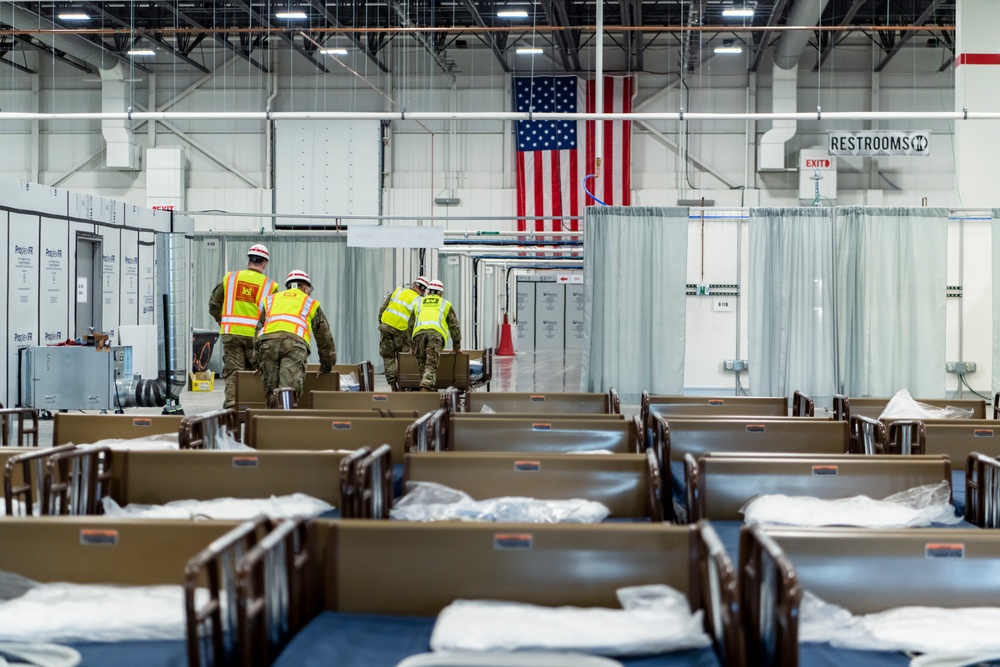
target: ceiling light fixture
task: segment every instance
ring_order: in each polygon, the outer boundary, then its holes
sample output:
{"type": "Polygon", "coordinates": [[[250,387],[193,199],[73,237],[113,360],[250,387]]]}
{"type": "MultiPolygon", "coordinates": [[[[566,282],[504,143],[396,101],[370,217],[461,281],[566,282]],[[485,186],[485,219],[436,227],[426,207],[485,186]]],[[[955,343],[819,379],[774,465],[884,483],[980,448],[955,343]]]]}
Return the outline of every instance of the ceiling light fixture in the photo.
{"type": "Polygon", "coordinates": [[[544,49],[539,48],[517,48],[514,53],[521,54],[531,54],[529,55],[542,54],[544,49]]]}
{"type": "Polygon", "coordinates": [[[276,12],[274,16],[278,19],[293,19],[298,20],[307,19],[308,17],[305,12],[299,11],[288,11],[284,12],[276,12]]]}
{"type": "Polygon", "coordinates": [[[754,8],[730,8],[723,10],[722,15],[725,17],[752,17],[754,14],[754,8]]]}
{"type": "Polygon", "coordinates": [[[330,48],[328,49],[321,49],[320,54],[327,55],[344,56],[348,55],[347,49],[339,48],[330,48]]]}
{"type": "Polygon", "coordinates": [[[131,49],[127,51],[127,54],[131,56],[156,56],[155,52],[151,49],[146,48],[144,49],[131,49]]]}
{"type": "Polygon", "coordinates": [[[528,18],[528,13],[524,10],[505,10],[497,12],[497,17],[502,18],[528,18]]]}
{"type": "Polygon", "coordinates": [[[742,53],[742,47],[734,45],[734,40],[730,39],[725,39],[721,47],[715,47],[714,53],[719,54],[738,54],[742,53]]]}
{"type": "Polygon", "coordinates": [[[90,20],[91,18],[90,16],[84,13],[77,13],[68,12],[64,13],[60,13],[56,16],[61,20],[77,21],[90,20]]]}

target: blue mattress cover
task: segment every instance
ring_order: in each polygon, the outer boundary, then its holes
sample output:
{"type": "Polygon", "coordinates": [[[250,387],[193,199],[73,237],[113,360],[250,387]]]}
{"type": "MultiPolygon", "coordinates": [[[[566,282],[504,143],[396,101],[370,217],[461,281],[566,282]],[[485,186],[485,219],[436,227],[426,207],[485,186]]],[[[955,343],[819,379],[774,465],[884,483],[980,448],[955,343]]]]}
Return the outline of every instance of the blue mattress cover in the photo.
{"type": "Polygon", "coordinates": [[[827,643],[802,643],[799,647],[799,666],[804,667],[909,667],[911,658],[900,652],[870,651],[863,651],[835,648],[827,643]]]}
{"type": "Polygon", "coordinates": [[[323,519],[339,519],[341,515],[339,509],[335,508],[322,513],[316,518],[323,519]]]}
{"type": "Polygon", "coordinates": [[[81,667],[134,667],[138,665],[145,667],[187,667],[186,642],[181,640],[173,641],[138,641],[107,643],[91,643],[67,644],[81,654],[81,667]]]}
{"type": "Polygon", "coordinates": [[[393,464],[393,491],[394,499],[397,499],[404,495],[404,465],[401,463],[393,464]]]}
{"type": "MultiPolygon", "coordinates": [[[[436,617],[395,616],[371,614],[351,614],[327,611],[320,614],[297,634],[275,662],[272,667],[379,667],[393,667],[406,657],[430,651],[429,643],[436,617]]],[[[632,667],[720,667],[720,663],[712,649],[697,649],[655,656],[619,659],[625,665],[632,667]]]]}
{"type": "Polygon", "coordinates": [[[959,515],[964,515],[965,509],[965,502],[966,490],[965,485],[966,475],[965,470],[952,470],[952,487],[953,503],[959,515]]]}

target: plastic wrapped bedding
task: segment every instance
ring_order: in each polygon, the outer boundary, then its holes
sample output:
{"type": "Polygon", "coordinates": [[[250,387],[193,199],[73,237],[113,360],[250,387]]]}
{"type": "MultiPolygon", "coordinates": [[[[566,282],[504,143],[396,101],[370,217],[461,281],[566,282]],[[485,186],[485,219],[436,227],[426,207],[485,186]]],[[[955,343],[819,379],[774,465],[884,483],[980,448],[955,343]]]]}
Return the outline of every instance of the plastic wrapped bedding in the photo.
{"type": "Polygon", "coordinates": [[[824,601],[807,591],[803,596],[800,607],[799,642],[827,642],[836,647],[856,650],[913,652],[942,656],[960,654],[1000,654],[1000,607],[963,608],[915,607],[901,607],[856,617],[847,610],[824,601]]]}
{"type": "Polygon", "coordinates": [[[360,384],[355,373],[352,372],[346,375],[340,375],[340,391],[351,391],[355,392],[360,390],[360,384]]]}
{"type": "MultiPolygon", "coordinates": [[[[182,640],[185,636],[184,590],[182,586],[145,586],[129,587],[64,583],[51,583],[34,586],[19,597],[0,603],[0,641],[27,642],[108,642],[162,640],[182,640]]],[[[207,592],[199,590],[199,596],[207,596],[207,592]]]]}
{"type": "Polygon", "coordinates": [[[470,360],[469,365],[470,380],[474,382],[479,382],[483,380],[483,363],[482,359],[470,360]]]}
{"type": "Polygon", "coordinates": [[[81,663],[81,654],[73,648],[53,644],[39,643],[0,642],[0,667],[23,667],[75,667],[81,663]]]}
{"type": "Polygon", "coordinates": [[[305,494],[298,493],[286,496],[275,496],[265,499],[250,499],[222,498],[204,501],[194,500],[182,500],[159,505],[146,505],[132,504],[122,507],[109,496],[102,499],[105,516],[127,518],[187,519],[203,518],[225,520],[246,520],[263,514],[273,519],[280,519],[298,516],[308,519],[314,518],[334,508],[329,503],[305,494]]]}
{"type": "Polygon", "coordinates": [[[777,495],[765,495],[754,498],[741,508],[746,522],[807,527],[830,526],[852,526],[876,528],[929,526],[933,524],[951,525],[962,521],[950,503],[950,484],[942,480],[939,484],[916,487],[890,496],[882,500],[875,500],[865,496],[828,500],[808,497],[777,495]]]}
{"type": "Polygon", "coordinates": [[[950,406],[940,408],[919,402],[913,399],[907,390],[902,389],[891,398],[879,416],[879,420],[888,419],[972,419],[973,411],[950,406]]]}
{"type": "Polygon", "coordinates": [[[139,438],[125,439],[110,438],[101,440],[90,444],[94,446],[106,446],[114,450],[175,450],[179,449],[179,437],[177,433],[169,433],[165,434],[155,434],[139,438]]]}
{"type": "Polygon", "coordinates": [[[564,607],[552,608],[511,602],[457,600],[441,611],[429,641],[434,651],[570,651],[598,655],[616,656],[645,655],[710,646],[711,642],[703,630],[702,612],[692,614],[685,596],[665,585],[620,589],[619,597],[624,609],[564,607]]]}
{"type": "Polygon", "coordinates": [[[506,497],[477,501],[464,492],[437,483],[425,482],[410,482],[407,494],[400,498],[390,512],[390,519],[427,522],[440,521],[457,521],[536,523],[599,523],[610,515],[610,510],[602,504],[581,499],[559,500],[542,500],[520,497],[506,497]]]}

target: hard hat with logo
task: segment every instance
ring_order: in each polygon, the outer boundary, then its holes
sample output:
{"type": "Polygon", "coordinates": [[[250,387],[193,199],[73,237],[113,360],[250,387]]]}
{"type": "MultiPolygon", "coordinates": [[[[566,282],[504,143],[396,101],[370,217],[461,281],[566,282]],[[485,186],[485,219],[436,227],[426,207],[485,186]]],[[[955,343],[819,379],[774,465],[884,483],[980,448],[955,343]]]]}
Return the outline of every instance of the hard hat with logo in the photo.
{"type": "Polygon", "coordinates": [[[265,260],[269,260],[269,252],[267,247],[262,244],[255,244],[248,250],[248,257],[252,259],[257,258],[265,260]]]}
{"type": "Polygon", "coordinates": [[[434,280],[429,282],[428,291],[435,291],[443,293],[444,289],[443,283],[439,280],[434,280]]]}
{"type": "Polygon", "coordinates": [[[311,280],[306,272],[299,270],[293,270],[287,275],[285,283],[286,289],[289,284],[294,282],[305,283],[312,286],[311,280]]]}
{"type": "Polygon", "coordinates": [[[414,283],[426,289],[429,287],[429,283],[428,279],[424,276],[418,276],[414,281],[414,283]]]}

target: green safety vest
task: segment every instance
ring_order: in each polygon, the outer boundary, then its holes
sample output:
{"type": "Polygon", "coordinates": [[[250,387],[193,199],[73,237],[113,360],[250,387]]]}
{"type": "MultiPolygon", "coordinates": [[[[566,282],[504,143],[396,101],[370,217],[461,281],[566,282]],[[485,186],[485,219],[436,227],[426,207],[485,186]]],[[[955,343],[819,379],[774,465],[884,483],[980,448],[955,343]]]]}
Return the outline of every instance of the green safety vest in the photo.
{"type": "Polygon", "coordinates": [[[409,319],[419,298],[419,294],[408,287],[400,287],[393,292],[387,305],[380,318],[381,322],[401,331],[405,331],[408,327],[409,319]]]}
{"type": "Polygon", "coordinates": [[[416,320],[413,332],[415,336],[419,331],[432,330],[441,334],[445,339],[450,335],[445,322],[453,304],[440,296],[432,295],[423,297],[416,305],[415,311],[416,315],[416,320]]]}

